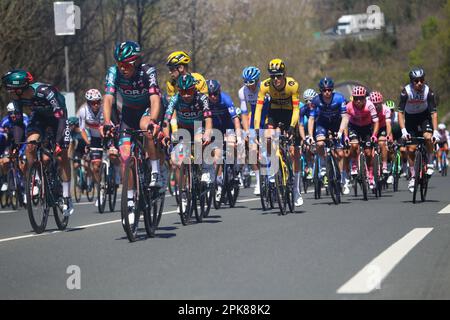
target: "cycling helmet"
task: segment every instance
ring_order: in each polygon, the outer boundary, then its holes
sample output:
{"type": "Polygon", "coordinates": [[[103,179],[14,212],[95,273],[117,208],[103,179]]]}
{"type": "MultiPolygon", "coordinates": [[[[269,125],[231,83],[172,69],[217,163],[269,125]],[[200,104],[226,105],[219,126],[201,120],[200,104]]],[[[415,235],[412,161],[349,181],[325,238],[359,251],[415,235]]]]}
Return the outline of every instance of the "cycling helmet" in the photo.
{"type": "Polygon", "coordinates": [[[438,126],[438,129],[441,130],[445,130],[446,129],[446,125],[444,123],[440,123],[438,126]]]}
{"type": "Polygon", "coordinates": [[[127,42],[123,42],[116,45],[114,53],[114,57],[117,62],[131,62],[137,60],[141,55],[141,49],[140,45],[136,42],[132,41],[125,41],[127,42]]]}
{"type": "Polygon", "coordinates": [[[303,98],[306,102],[310,102],[311,101],[318,95],[316,91],[313,89],[306,89],[303,94],[303,98]]]}
{"type": "Polygon", "coordinates": [[[268,71],[270,75],[285,74],[286,69],[285,64],[281,59],[276,58],[271,60],[268,65],[268,71]]]}
{"type": "Polygon", "coordinates": [[[255,83],[259,80],[260,76],[260,71],[257,67],[251,66],[244,68],[242,73],[242,77],[245,83],[255,83]]]}
{"type": "Polygon", "coordinates": [[[328,77],[323,77],[319,82],[319,84],[318,84],[321,91],[328,88],[333,89],[334,89],[334,83],[333,79],[328,77]]]}
{"type": "Polygon", "coordinates": [[[392,100],[387,100],[385,103],[388,108],[392,110],[395,108],[395,102],[392,100]]]}
{"type": "Polygon", "coordinates": [[[352,96],[355,97],[361,96],[365,97],[367,92],[366,91],[365,87],[361,86],[354,86],[352,90],[352,96]]]}
{"type": "Polygon", "coordinates": [[[16,109],[13,102],[10,102],[7,106],[6,108],[8,113],[12,113],[16,111],[16,109]]]}
{"type": "Polygon", "coordinates": [[[79,118],[75,116],[72,116],[68,118],[69,125],[73,125],[78,126],[79,124],[79,118]]]}
{"type": "Polygon", "coordinates": [[[212,94],[216,95],[220,94],[221,87],[220,83],[216,80],[208,80],[206,81],[208,89],[208,94],[212,94]]]}
{"type": "Polygon", "coordinates": [[[369,99],[370,99],[372,103],[376,104],[383,103],[383,97],[381,93],[377,91],[374,91],[370,93],[369,99]]]}
{"type": "Polygon", "coordinates": [[[195,87],[195,81],[194,77],[190,74],[185,74],[187,75],[183,75],[178,78],[178,88],[182,90],[187,90],[191,88],[195,87]]]}
{"type": "Polygon", "coordinates": [[[95,89],[90,89],[85,93],[85,97],[87,101],[97,101],[102,99],[102,96],[99,90],[95,89]]]}
{"type": "Polygon", "coordinates": [[[23,89],[28,87],[33,81],[33,76],[28,72],[24,70],[20,69],[15,69],[8,72],[2,76],[2,82],[4,86],[8,89],[23,89]]]}
{"type": "Polygon", "coordinates": [[[409,76],[411,83],[414,79],[423,78],[425,77],[425,73],[423,69],[421,68],[414,68],[409,72],[409,76]]]}
{"type": "Polygon", "coordinates": [[[168,56],[166,64],[167,66],[172,67],[179,65],[187,65],[191,60],[189,56],[186,52],[182,51],[175,51],[168,56]]]}

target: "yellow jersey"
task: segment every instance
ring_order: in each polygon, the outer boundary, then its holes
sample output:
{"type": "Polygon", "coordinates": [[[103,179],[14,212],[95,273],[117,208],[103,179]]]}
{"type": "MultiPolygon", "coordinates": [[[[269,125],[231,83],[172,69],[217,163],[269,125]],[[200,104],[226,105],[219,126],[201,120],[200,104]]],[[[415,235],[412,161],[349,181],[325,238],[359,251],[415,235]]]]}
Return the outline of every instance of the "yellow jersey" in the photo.
{"type": "MultiPolygon", "coordinates": [[[[195,80],[196,85],[196,89],[200,92],[207,95],[208,94],[208,90],[205,79],[201,74],[197,73],[191,73],[195,80]]],[[[167,94],[169,98],[170,98],[176,94],[177,94],[178,90],[177,83],[176,85],[176,80],[166,81],[167,94]]]]}
{"type": "Polygon", "coordinates": [[[291,77],[286,77],[286,82],[284,88],[281,90],[276,89],[273,85],[270,77],[262,82],[259,90],[256,108],[255,111],[254,126],[255,130],[260,128],[261,114],[265,97],[266,95],[270,96],[270,103],[269,110],[278,110],[281,112],[292,111],[292,116],[290,126],[295,127],[298,123],[300,111],[299,106],[299,85],[297,81],[291,77]]]}

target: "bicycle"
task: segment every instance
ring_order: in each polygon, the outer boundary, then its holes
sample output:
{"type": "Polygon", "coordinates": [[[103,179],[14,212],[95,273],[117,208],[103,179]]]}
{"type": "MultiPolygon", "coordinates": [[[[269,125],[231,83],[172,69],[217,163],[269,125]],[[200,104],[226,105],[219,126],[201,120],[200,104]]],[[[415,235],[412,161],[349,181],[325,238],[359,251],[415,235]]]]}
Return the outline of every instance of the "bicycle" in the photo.
{"type": "Polygon", "coordinates": [[[317,199],[321,199],[321,190],[324,184],[323,178],[321,177],[320,172],[320,168],[322,167],[321,162],[321,158],[317,152],[316,148],[316,144],[312,144],[311,147],[311,151],[314,155],[313,170],[313,176],[314,194],[314,198],[317,199]]]}
{"type": "Polygon", "coordinates": [[[396,142],[392,143],[389,143],[389,148],[393,148],[393,160],[391,164],[391,173],[393,177],[393,191],[396,192],[398,191],[398,186],[401,174],[402,164],[400,148],[400,145],[396,142]]]}
{"type": "Polygon", "coordinates": [[[90,150],[95,151],[103,151],[102,162],[100,169],[100,180],[97,186],[98,209],[99,213],[104,213],[106,205],[106,199],[108,196],[109,211],[113,212],[115,208],[117,196],[117,191],[118,187],[116,184],[116,174],[121,174],[115,172],[115,167],[111,163],[110,158],[108,154],[108,146],[107,142],[111,139],[105,138],[103,142],[103,148],[90,148],[90,150]]]}
{"type": "Polygon", "coordinates": [[[67,228],[69,217],[63,215],[63,207],[64,203],[62,191],[62,185],[60,177],[58,173],[58,166],[54,154],[56,144],[52,134],[47,134],[44,141],[31,141],[26,144],[36,145],[36,160],[28,169],[26,188],[27,209],[31,225],[34,231],[39,234],[44,232],[48,221],[48,217],[51,209],[53,210],[54,219],[59,230],[63,230],[67,228]],[[38,194],[34,195],[33,188],[37,186],[38,194]],[[45,155],[49,160],[44,159],[45,155]]]}
{"type": "Polygon", "coordinates": [[[123,133],[130,135],[131,143],[130,158],[126,161],[125,166],[121,199],[121,213],[122,225],[129,241],[134,242],[137,240],[141,215],[143,215],[145,228],[147,236],[151,238],[155,237],[156,230],[160,222],[164,206],[165,194],[165,189],[162,193],[159,188],[149,186],[151,178],[151,168],[148,166],[145,155],[146,153],[142,141],[147,130],[140,130],[126,129],[118,132],[123,133]],[[129,212],[128,203],[128,191],[135,189],[133,197],[134,205],[131,212],[129,212]]]}
{"type": "Polygon", "coordinates": [[[302,147],[302,152],[300,158],[300,164],[301,176],[303,188],[304,193],[306,194],[308,190],[309,186],[311,182],[311,178],[308,177],[310,168],[308,163],[307,158],[305,155],[306,151],[306,147],[304,143],[302,147]]]}
{"type": "Polygon", "coordinates": [[[334,151],[336,148],[336,143],[338,143],[338,139],[336,137],[332,132],[328,132],[328,136],[325,142],[325,151],[326,157],[325,156],[326,165],[326,174],[328,182],[328,187],[327,185],[328,193],[330,194],[333,201],[336,205],[341,203],[341,195],[342,191],[341,184],[341,175],[337,161],[334,155],[334,151]]]}
{"type": "Polygon", "coordinates": [[[358,166],[358,171],[356,175],[352,175],[352,181],[354,192],[355,198],[357,195],[357,186],[359,183],[363,194],[363,200],[366,201],[368,200],[368,171],[366,157],[364,152],[364,148],[366,144],[364,141],[359,141],[359,156],[357,160],[358,166]]]}
{"type": "Polygon", "coordinates": [[[23,177],[22,172],[19,167],[19,155],[17,151],[9,153],[8,157],[9,159],[7,175],[7,183],[8,189],[6,192],[6,204],[11,206],[13,210],[17,210],[19,207],[24,205],[23,200],[24,193],[23,188],[23,177]]]}
{"type": "Polygon", "coordinates": [[[428,182],[430,177],[426,174],[427,168],[427,151],[425,147],[425,137],[412,137],[410,141],[407,142],[407,144],[416,144],[417,146],[415,152],[414,169],[415,169],[413,197],[413,203],[416,203],[416,198],[417,192],[420,188],[420,197],[422,202],[426,201],[426,197],[428,188],[428,182]]]}
{"type": "Polygon", "coordinates": [[[213,192],[212,196],[215,210],[220,209],[222,203],[225,204],[229,204],[230,208],[234,208],[239,194],[239,182],[238,175],[239,171],[237,167],[236,158],[232,164],[226,162],[226,149],[225,142],[223,146],[222,159],[222,164],[217,164],[215,172],[215,179],[213,188],[213,192]],[[222,169],[223,179],[221,194],[219,199],[216,197],[219,186],[219,182],[217,180],[218,174],[220,169],[222,169]]]}
{"type": "Polygon", "coordinates": [[[183,225],[185,226],[189,224],[192,218],[193,213],[195,212],[196,221],[200,224],[203,220],[203,218],[209,215],[213,193],[211,189],[212,185],[201,181],[201,176],[203,172],[202,165],[194,163],[194,159],[191,148],[194,146],[195,142],[190,143],[188,148],[185,143],[181,142],[174,148],[176,154],[176,158],[181,161],[177,186],[178,190],[178,203],[180,218],[183,225]],[[190,154],[186,154],[185,149],[186,148],[190,150],[190,154]],[[189,157],[189,161],[184,161],[186,156],[189,157]],[[198,210],[197,203],[199,204],[201,210],[198,210]]]}
{"type": "Polygon", "coordinates": [[[374,184],[373,193],[375,194],[376,198],[381,197],[381,195],[384,182],[385,184],[386,178],[382,172],[382,162],[380,148],[378,143],[376,143],[372,142],[373,154],[373,172],[374,184]]]}
{"type": "Polygon", "coordinates": [[[91,173],[86,172],[85,165],[84,165],[87,161],[88,156],[84,155],[82,159],[76,158],[73,159],[73,163],[77,163],[78,167],[73,166],[73,174],[72,174],[74,182],[74,194],[76,202],[80,202],[82,194],[85,193],[87,198],[89,202],[93,201],[95,193],[95,185],[94,180],[91,173]]]}
{"type": "Polygon", "coordinates": [[[441,176],[447,176],[448,165],[447,162],[447,155],[445,151],[443,149],[441,152],[441,176]]]}

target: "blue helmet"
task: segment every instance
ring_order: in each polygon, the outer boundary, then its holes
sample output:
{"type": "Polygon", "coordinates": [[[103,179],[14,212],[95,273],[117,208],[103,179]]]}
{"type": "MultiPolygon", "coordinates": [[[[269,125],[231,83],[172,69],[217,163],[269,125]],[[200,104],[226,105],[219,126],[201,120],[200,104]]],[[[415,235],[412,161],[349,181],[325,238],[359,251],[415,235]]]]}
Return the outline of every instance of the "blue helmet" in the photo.
{"type": "Polygon", "coordinates": [[[251,66],[244,68],[242,72],[242,77],[245,83],[250,83],[248,84],[255,83],[259,80],[260,76],[260,71],[257,67],[251,66]]]}
{"type": "Polygon", "coordinates": [[[215,95],[220,94],[221,87],[220,83],[216,80],[208,80],[206,81],[208,89],[208,94],[212,94],[215,95]]]}
{"type": "Polygon", "coordinates": [[[319,85],[320,90],[325,90],[323,89],[329,88],[333,89],[334,87],[334,83],[333,79],[328,77],[325,77],[320,80],[318,85],[319,85]]]}

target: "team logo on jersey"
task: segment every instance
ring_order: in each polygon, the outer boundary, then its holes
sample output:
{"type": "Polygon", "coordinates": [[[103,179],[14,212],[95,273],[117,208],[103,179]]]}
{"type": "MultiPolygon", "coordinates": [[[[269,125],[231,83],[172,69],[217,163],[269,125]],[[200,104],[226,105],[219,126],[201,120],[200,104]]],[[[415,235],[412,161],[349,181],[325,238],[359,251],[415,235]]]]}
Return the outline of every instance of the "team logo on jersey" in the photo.
{"type": "Polygon", "coordinates": [[[295,85],[295,81],[289,81],[288,84],[290,86],[294,86],[295,85]]]}

